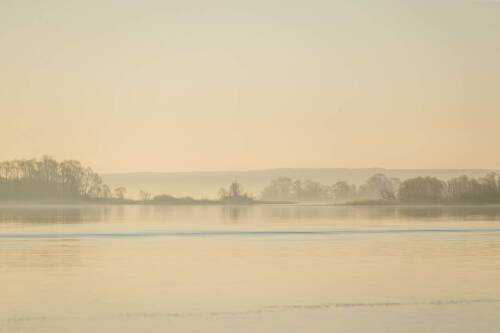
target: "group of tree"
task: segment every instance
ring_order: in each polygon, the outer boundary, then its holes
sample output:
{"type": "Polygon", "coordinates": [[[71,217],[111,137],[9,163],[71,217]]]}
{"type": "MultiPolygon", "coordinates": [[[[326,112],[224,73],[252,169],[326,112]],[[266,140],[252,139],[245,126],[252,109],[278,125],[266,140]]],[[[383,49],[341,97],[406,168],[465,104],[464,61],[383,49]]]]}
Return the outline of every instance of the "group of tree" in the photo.
{"type": "Polygon", "coordinates": [[[372,200],[399,203],[467,203],[500,203],[500,177],[492,172],[483,177],[476,179],[465,176],[456,177],[445,181],[432,177],[418,177],[401,181],[396,178],[390,178],[382,174],[376,174],[367,179],[365,183],[359,186],[342,181],[337,182],[332,185],[324,185],[311,180],[301,181],[283,177],[273,180],[261,193],[261,200],[279,200],[299,202],[335,202],[339,203],[350,202],[362,202],[372,200]]]}
{"type": "MultiPolygon", "coordinates": [[[[0,162],[0,200],[29,200],[52,199],[77,200],[80,199],[107,199],[114,196],[108,185],[102,183],[102,178],[89,167],[83,166],[79,161],[73,160],[67,160],[59,162],[48,156],[43,156],[40,160],[34,159],[24,159],[0,162]]],[[[117,198],[123,199],[126,192],[126,188],[120,187],[114,190],[114,192],[117,198]]]]}
{"type": "MultiPolygon", "coordinates": [[[[371,200],[409,204],[438,204],[445,203],[470,204],[477,203],[500,204],[500,176],[492,172],[477,179],[461,176],[444,181],[433,177],[417,177],[402,181],[394,178],[389,178],[382,174],[376,174],[367,179],[364,184],[357,186],[341,180],[332,185],[326,185],[310,180],[301,181],[283,177],[274,180],[261,192],[261,199],[266,201],[317,202],[335,202],[340,203],[371,200]]],[[[0,200],[33,200],[56,199],[72,200],[99,199],[112,199],[116,201],[125,202],[126,187],[119,187],[112,191],[90,167],[85,167],[77,160],[67,160],[59,162],[45,155],[40,159],[25,159],[0,162],[0,200]]],[[[219,189],[219,202],[227,204],[240,204],[256,202],[254,198],[244,191],[240,183],[233,181],[228,188],[219,189]]],[[[142,202],[153,201],[167,203],[190,203],[199,202],[214,203],[210,200],[196,200],[190,197],[178,198],[166,195],[152,197],[151,193],[141,190],[139,196],[142,202]]]]}
{"type": "MultiPolygon", "coordinates": [[[[304,181],[296,180],[286,177],[281,177],[271,181],[269,185],[262,190],[261,197],[262,200],[273,201],[328,201],[332,196],[334,191],[333,187],[326,186],[314,181],[308,180],[304,181]]],[[[346,182],[336,189],[346,195],[349,195],[349,193],[352,189],[346,182]]]]}
{"type": "Polygon", "coordinates": [[[300,181],[302,180],[295,180],[285,177],[281,177],[272,181],[261,193],[261,199],[266,200],[291,201],[298,202],[345,202],[363,199],[380,198],[392,199],[396,197],[397,189],[400,182],[396,179],[390,179],[381,174],[375,174],[366,181],[363,185],[359,186],[342,181],[339,181],[332,185],[326,185],[310,180],[300,181]]]}
{"type": "Polygon", "coordinates": [[[486,204],[500,204],[500,177],[493,172],[491,172],[482,177],[476,179],[468,177],[464,175],[444,181],[433,177],[419,177],[406,180],[401,183],[398,192],[398,200],[402,203],[440,203],[463,204],[475,204],[479,203],[486,204]]]}

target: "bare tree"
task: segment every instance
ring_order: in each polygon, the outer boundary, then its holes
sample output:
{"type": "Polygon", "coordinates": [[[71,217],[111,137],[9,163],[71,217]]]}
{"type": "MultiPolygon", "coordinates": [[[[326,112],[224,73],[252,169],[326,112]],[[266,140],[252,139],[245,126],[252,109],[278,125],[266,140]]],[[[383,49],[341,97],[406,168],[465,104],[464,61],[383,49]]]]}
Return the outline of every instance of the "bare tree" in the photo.
{"type": "Polygon", "coordinates": [[[123,200],[125,197],[125,193],[127,193],[127,189],[126,188],[121,186],[122,187],[115,188],[114,191],[116,198],[123,200]]]}
{"type": "Polygon", "coordinates": [[[78,161],[72,160],[67,160],[60,163],[49,156],[43,156],[41,160],[30,159],[28,160],[24,159],[4,162],[0,163],[0,198],[25,200],[49,198],[79,199],[98,198],[110,196],[110,190],[102,181],[101,177],[90,168],[84,168],[78,161]]]}
{"type": "Polygon", "coordinates": [[[142,201],[150,201],[152,197],[151,193],[149,192],[147,192],[141,189],[139,192],[139,196],[142,201]]]}
{"type": "Polygon", "coordinates": [[[244,193],[241,184],[235,180],[229,185],[228,189],[221,188],[218,193],[220,201],[224,202],[239,203],[243,203],[253,201],[252,197],[246,193],[244,193]]]}

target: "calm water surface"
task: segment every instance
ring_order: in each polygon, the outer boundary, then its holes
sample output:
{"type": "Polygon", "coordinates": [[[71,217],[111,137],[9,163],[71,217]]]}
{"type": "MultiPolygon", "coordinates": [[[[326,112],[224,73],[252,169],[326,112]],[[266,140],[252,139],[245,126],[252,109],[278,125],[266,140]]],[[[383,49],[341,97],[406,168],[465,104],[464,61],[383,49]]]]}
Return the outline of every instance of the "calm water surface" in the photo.
{"type": "Polygon", "coordinates": [[[292,206],[219,207],[215,206],[0,206],[0,332],[326,332],[500,332],[500,207],[362,207],[292,206]]]}

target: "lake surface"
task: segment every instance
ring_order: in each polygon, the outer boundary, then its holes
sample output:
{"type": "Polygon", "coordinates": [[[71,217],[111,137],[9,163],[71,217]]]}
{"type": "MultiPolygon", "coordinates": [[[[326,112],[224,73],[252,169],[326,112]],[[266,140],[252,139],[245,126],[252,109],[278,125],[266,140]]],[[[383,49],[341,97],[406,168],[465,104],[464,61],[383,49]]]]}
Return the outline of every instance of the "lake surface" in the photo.
{"type": "Polygon", "coordinates": [[[500,332],[500,207],[353,207],[281,205],[269,206],[94,206],[0,206],[0,332],[341,332],[500,332]]]}

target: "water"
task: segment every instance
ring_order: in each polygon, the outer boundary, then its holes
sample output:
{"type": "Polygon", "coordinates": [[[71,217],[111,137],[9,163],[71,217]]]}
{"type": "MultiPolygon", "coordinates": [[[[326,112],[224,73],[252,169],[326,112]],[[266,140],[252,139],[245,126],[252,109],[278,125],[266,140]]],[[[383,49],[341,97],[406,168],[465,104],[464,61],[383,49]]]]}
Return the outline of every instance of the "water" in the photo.
{"type": "Polygon", "coordinates": [[[0,332],[305,332],[499,332],[500,326],[500,207],[347,207],[291,206],[243,206],[239,207],[199,206],[0,206],[0,332]]]}

